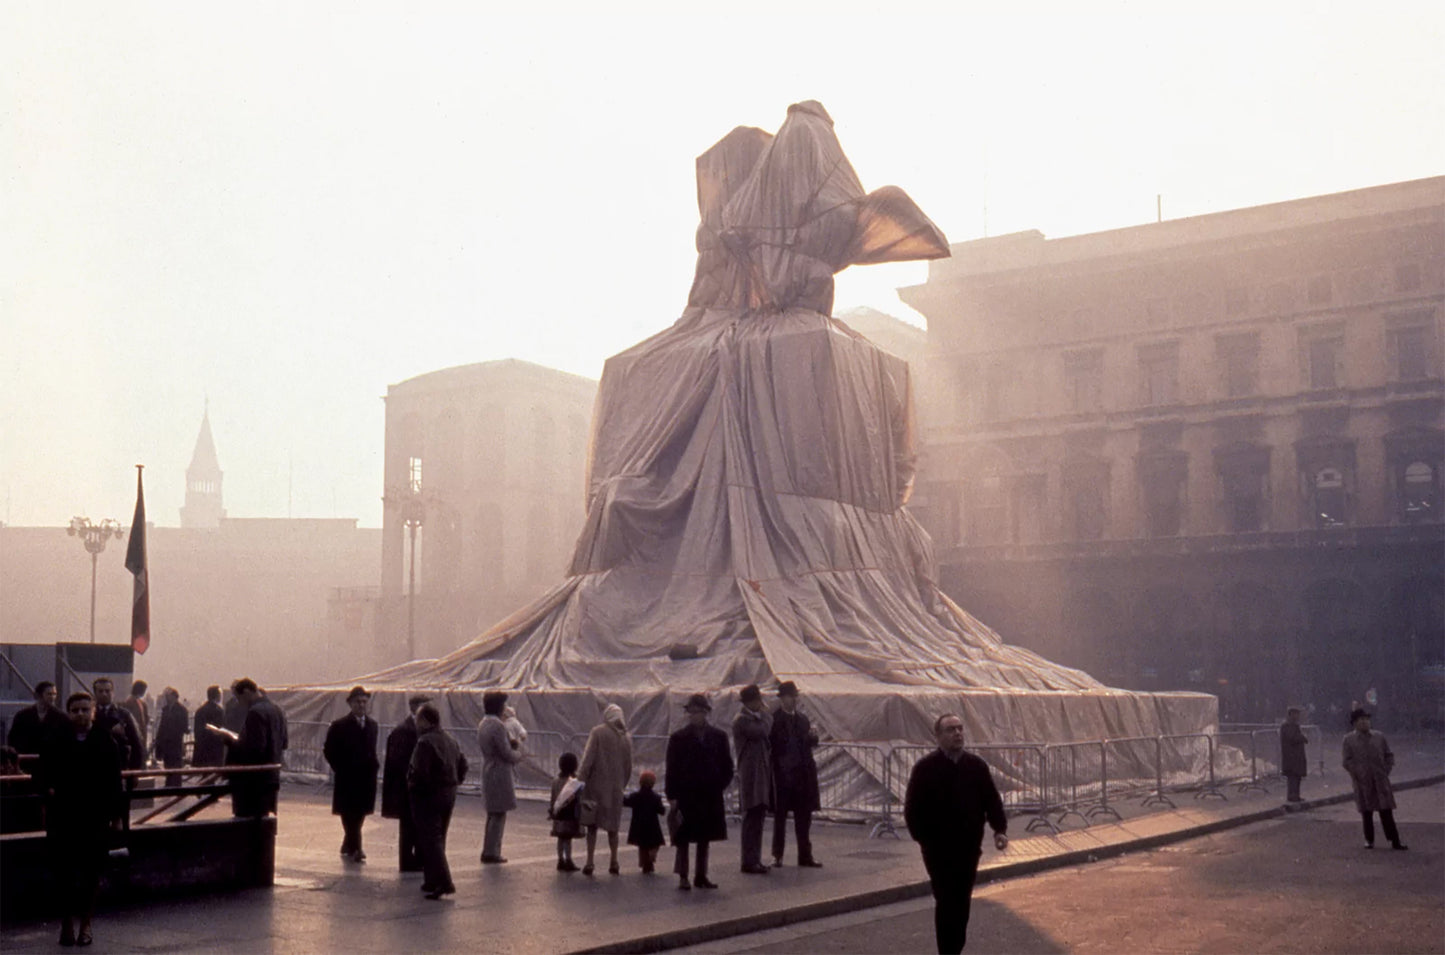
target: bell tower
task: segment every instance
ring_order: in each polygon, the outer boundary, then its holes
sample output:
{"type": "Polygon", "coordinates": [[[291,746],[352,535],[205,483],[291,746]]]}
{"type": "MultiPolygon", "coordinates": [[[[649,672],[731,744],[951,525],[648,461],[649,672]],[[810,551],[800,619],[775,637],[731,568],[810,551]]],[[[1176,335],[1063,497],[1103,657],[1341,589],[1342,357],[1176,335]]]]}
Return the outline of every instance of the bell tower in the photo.
{"type": "Polygon", "coordinates": [[[186,528],[215,528],[226,515],[222,503],[222,475],[210,427],[207,402],[191,461],[186,473],[186,485],[185,502],[180,511],[181,527],[186,528]]]}

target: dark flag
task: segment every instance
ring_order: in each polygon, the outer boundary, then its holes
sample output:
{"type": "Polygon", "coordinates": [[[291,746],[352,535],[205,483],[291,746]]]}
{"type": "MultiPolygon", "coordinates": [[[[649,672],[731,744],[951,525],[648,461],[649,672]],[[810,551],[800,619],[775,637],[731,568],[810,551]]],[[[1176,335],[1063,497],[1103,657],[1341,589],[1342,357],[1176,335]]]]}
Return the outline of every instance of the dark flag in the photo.
{"type": "Polygon", "coordinates": [[[144,654],[148,648],[150,640],[148,579],[146,542],[146,526],[141,465],[137,465],[137,498],[124,567],[134,575],[131,643],[134,652],[144,654]]]}

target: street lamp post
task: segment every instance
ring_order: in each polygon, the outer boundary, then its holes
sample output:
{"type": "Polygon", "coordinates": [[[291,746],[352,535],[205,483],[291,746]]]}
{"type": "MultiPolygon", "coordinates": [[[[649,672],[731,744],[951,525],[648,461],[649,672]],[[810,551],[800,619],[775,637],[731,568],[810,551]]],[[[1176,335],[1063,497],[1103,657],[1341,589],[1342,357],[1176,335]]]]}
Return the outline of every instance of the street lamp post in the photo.
{"type": "Polygon", "coordinates": [[[415,633],[414,625],[415,613],[416,548],[418,530],[424,525],[426,507],[420,480],[419,467],[414,464],[412,477],[404,484],[389,488],[383,498],[384,504],[398,508],[403,525],[407,529],[409,551],[407,605],[408,612],[407,627],[407,660],[416,659],[415,633]]]}
{"type": "Polygon", "coordinates": [[[68,536],[78,536],[92,559],[92,572],[90,606],[90,642],[95,644],[95,619],[97,566],[99,554],[103,552],[109,539],[113,537],[120,541],[124,535],[124,529],[115,519],[104,519],[95,523],[84,517],[73,517],[67,529],[68,536]]]}

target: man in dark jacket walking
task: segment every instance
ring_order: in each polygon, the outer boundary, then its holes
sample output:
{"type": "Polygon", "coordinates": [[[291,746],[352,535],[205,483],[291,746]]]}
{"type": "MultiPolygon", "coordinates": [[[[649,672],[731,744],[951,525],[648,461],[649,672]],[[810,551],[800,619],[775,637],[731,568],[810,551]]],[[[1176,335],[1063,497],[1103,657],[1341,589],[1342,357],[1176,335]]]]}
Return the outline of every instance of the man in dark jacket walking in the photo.
{"type": "Polygon", "coordinates": [[[680,814],[680,823],[673,838],[676,854],[674,870],[680,880],[679,889],[718,887],[707,878],[709,842],[726,839],[726,821],[723,794],[732,780],[734,766],[726,733],[707,722],[711,707],[704,694],[691,695],[685,706],[689,724],[671,734],[667,747],[665,794],[671,808],[680,814]],[[688,879],[690,843],[697,843],[696,866],[691,884],[688,879]]]}
{"type": "Polygon", "coordinates": [[[422,872],[422,864],[417,851],[415,829],[408,797],[407,774],[418,737],[415,715],[423,704],[430,702],[430,697],[421,694],[411,695],[408,701],[410,715],[390,732],[387,738],[383,769],[381,814],[385,818],[397,819],[399,824],[398,856],[400,872],[422,872]]]}
{"type": "Polygon", "coordinates": [[[224,756],[224,746],[219,735],[207,730],[207,725],[225,726],[224,712],[220,704],[221,692],[219,685],[212,685],[207,688],[207,701],[198,708],[194,716],[192,766],[197,767],[218,766],[222,764],[224,756]]]}
{"type": "MultiPolygon", "coordinates": [[[[180,694],[176,688],[167,686],[163,692],[161,713],[157,722],[154,745],[155,755],[166,769],[178,769],[184,766],[184,742],[189,723],[189,713],[180,700],[180,694]]],[[[165,781],[166,787],[179,787],[182,783],[182,776],[178,774],[168,774],[165,781]]]]}
{"type": "Polygon", "coordinates": [[[1301,780],[1307,773],[1307,738],[1300,725],[1301,708],[1292,705],[1287,711],[1286,719],[1280,728],[1280,769],[1287,782],[1287,802],[1294,803],[1303,801],[1300,792],[1301,780]]]}
{"type": "Polygon", "coordinates": [[[786,822],[789,811],[793,814],[799,867],[822,867],[813,855],[810,837],[811,815],[820,805],[817,770],[812,750],[818,745],[818,735],[812,728],[808,716],[798,709],[799,690],[792,681],[783,681],[778,690],[780,705],[773,711],[770,738],[775,790],[775,814],[771,846],[774,866],[782,866],[786,840],[786,822]]]}
{"type": "Polygon", "coordinates": [[[939,749],[918,761],[910,774],[905,795],[904,815],[911,837],[919,843],[935,901],[935,930],[939,953],[960,953],[965,945],[973,885],[979,865],[985,819],[993,829],[995,846],[1001,851],[1007,847],[1007,821],[1000,796],[985,761],[964,749],[964,730],[961,718],[952,713],[940,716],[933,726],[939,749]]]}
{"type": "Polygon", "coordinates": [[[341,817],[344,835],[339,854],[347,861],[362,863],[366,858],[362,845],[362,829],[365,817],[374,812],[379,764],[377,755],[378,723],[366,714],[371,695],[361,686],[355,686],[346,698],[350,713],[332,722],[325,737],[323,754],[334,774],[332,813],[341,817]]]}
{"type": "Polygon", "coordinates": [[[446,839],[459,785],[466,777],[468,764],[455,739],[441,729],[439,713],[431,703],[424,703],[414,714],[418,734],[407,775],[409,798],[417,839],[417,851],[423,863],[424,875],[422,890],[428,899],[436,900],[455,891],[446,855],[446,839]]]}

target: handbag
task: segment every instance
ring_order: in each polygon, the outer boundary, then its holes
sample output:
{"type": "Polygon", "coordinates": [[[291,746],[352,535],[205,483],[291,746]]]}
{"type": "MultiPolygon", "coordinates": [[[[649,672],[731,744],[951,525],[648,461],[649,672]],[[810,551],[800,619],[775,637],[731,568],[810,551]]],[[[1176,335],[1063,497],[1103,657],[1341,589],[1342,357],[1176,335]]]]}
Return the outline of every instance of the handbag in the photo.
{"type": "Polygon", "coordinates": [[[597,815],[598,805],[597,800],[585,797],[578,798],[578,822],[584,826],[597,826],[597,815]]]}

